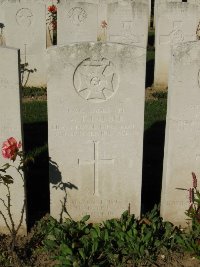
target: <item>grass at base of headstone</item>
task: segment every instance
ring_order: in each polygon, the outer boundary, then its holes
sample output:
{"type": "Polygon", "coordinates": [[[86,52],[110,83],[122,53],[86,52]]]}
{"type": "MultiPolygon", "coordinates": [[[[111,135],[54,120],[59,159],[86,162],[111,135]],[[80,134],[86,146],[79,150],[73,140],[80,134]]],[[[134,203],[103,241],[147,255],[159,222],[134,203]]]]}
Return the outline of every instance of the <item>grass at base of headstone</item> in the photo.
{"type": "MultiPolygon", "coordinates": [[[[146,267],[154,266],[173,267],[177,266],[194,267],[200,266],[199,256],[200,248],[198,245],[200,230],[200,223],[194,233],[193,229],[181,229],[168,222],[164,222],[159,215],[159,209],[155,206],[152,211],[144,215],[140,220],[126,210],[119,219],[110,219],[98,224],[86,223],[90,215],[85,215],[79,222],[72,219],[64,219],[62,224],[50,216],[45,216],[42,220],[38,221],[30,234],[17,240],[16,246],[17,246],[16,252],[21,267],[30,266],[55,266],[59,267],[64,266],[121,266],[128,267],[133,266],[137,267],[141,266],[146,267]]],[[[9,237],[4,236],[0,236],[0,266],[19,266],[14,262],[10,262],[8,243],[9,237]]]]}
{"type": "Polygon", "coordinates": [[[49,199],[48,158],[48,135],[47,131],[48,127],[47,120],[47,101],[32,101],[22,103],[22,109],[24,136],[24,148],[26,153],[28,157],[34,158],[34,162],[29,164],[28,170],[26,174],[27,201],[27,217],[28,229],[33,226],[35,222],[44,216],[49,210],[49,199]]]}
{"type": "Polygon", "coordinates": [[[31,97],[46,96],[47,92],[47,88],[43,87],[23,87],[22,90],[22,97],[31,97]]]}
{"type": "Polygon", "coordinates": [[[158,99],[146,101],[145,110],[145,123],[144,127],[145,129],[144,133],[143,156],[143,170],[142,193],[142,212],[144,213],[152,209],[154,205],[160,203],[161,189],[162,178],[163,158],[164,149],[165,127],[166,114],[167,104],[167,99],[159,98],[158,99]]]}
{"type": "Polygon", "coordinates": [[[150,100],[146,101],[145,106],[145,112],[144,129],[146,130],[151,127],[154,123],[161,121],[165,121],[166,119],[167,101],[167,99],[165,98],[161,98],[160,96],[159,100],[150,100]]]}
{"type": "Polygon", "coordinates": [[[47,102],[45,101],[33,101],[31,102],[27,102],[22,104],[22,110],[23,122],[26,123],[46,122],[47,122],[47,102]]]}

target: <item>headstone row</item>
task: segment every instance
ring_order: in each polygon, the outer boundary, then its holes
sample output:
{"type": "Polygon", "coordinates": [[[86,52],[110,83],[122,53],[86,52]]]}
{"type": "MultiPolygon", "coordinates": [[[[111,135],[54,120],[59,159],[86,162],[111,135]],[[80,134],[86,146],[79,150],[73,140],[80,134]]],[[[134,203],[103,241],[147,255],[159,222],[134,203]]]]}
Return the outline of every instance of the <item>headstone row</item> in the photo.
{"type": "Polygon", "coordinates": [[[60,45],[73,42],[88,41],[104,41],[122,43],[136,45],[143,47],[146,47],[147,43],[148,27],[148,1],[131,1],[129,0],[119,1],[98,1],[60,1],[58,8],[58,44],[60,45]]]}
{"type": "MultiPolygon", "coordinates": [[[[140,216],[142,173],[142,161],[144,118],[144,101],[145,81],[146,49],[132,44],[109,42],[75,42],[71,41],[64,45],[48,49],[48,133],[50,165],[51,213],[57,220],[65,213],[75,219],[79,219],[86,214],[90,214],[92,223],[115,217],[119,217],[122,212],[128,209],[137,216],[140,216]]],[[[184,212],[188,206],[187,191],[182,191],[177,188],[189,188],[191,181],[190,176],[192,171],[200,176],[199,163],[199,151],[200,146],[199,131],[199,93],[200,45],[198,41],[178,45],[183,35],[183,29],[188,29],[184,33],[193,36],[188,27],[182,26],[188,18],[188,25],[192,25],[190,12],[194,10],[195,5],[187,5],[187,10],[183,9],[183,14],[172,20],[171,26],[176,27],[161,36],[159,41],[168,42],[169,37],[174,45],[173,51],[171,44],[167,54],[172,53],[170,75],[163,177],[161,212],[164,218],[178,224],[184,225],[185,219],[184,212]]],[[[2,70],[0,75],[1,143],[10,136],[22,139],[21,129],[20,102],[19,51],[11,48],[0,48],[0,54],[2,70]],[[11,103],[8,113],[7,103],[11,103]]],[[[37,23],[34,16],[23,16],[19,16],[18,12],[27,12],[31,9],[31,14],[46,12],[45,8],[38,10],[40,6],[36,3],[27,7],[26,3],[20,11],[18,4],[5,6],[5,19],[9,12],[15,16],[17,23],[12,27],[21,27],[28,35],[28,29],[37,23]]],[[[16,179],[13,188],[14,192],[13,203],[13,216],[18,221],[20,214],[19,210],[22,200],[22,184],[16,179]]],[[[27,45],[27,54],[21,49],[23,56],[32,55],[32,47],[37,47],[33,39],[31,43],[27,45]]],[[[93,1],[87,6],[89,16],[94,8],[93,1]]],[[[173,15],[173,6],[179,10],[179,2],[168,7],[173,15]]],[[[20,40],[13,36],[13,40],[20,44],[20,40]]],[[[79,13],[78,22],[84,13],[79,13]]],[[[84,1],[81,6],[86,10],[84,1]]],[[[6,192],[1,191],[2,195],[6,196],[6,192]]],[[[21,230],[25,229],[25,221],[21,230]]],[[[76,22],[77,16],[72,17],[76,22]]],[[[110,10],[115,10],[113,5],[110,10]]]]}
{"type": "MultiPolygon", "coordinates": [[[[146,47],[147,43],[148,27],[148,0],[138,1],[125,0],[121,1],[116,0],[108,1],[90,0],[86,1],[81,0],[77,1],[73,0],[61,0],[57,5],[58,10],[57,19],[57,42],[59,45],[73,42],[90,41],[116,42],[146,47]]],[[[17,1],[2,0],[0,3],[0,21],[5,27],[3,28],[4,36],[0,35],[0,39],[1,45],[5,45],[13,47],[19,48],[21,53],[21,62],[23,71],[22,80],[23,85],[43,87],[46,86],[46,70],[45,59],[46,47],[52,45],[53,34],[49,20],[48,6],[57,3],[57,1],[43,0],[35,1],[31,0],[17,1]]]]}

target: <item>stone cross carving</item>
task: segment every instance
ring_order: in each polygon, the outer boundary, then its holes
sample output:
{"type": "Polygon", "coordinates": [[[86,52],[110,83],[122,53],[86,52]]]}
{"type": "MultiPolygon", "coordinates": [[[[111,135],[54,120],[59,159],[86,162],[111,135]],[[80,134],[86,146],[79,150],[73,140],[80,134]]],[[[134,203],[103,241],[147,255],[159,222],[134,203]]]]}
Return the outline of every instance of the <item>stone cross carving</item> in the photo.
{"type": "Polygon", "coordinates": [[[94,150],[93,159],[91,160],[83,160],[78,159],[78,163],[79,165],[83,165],[87,164],[88,165],[93,164],[94,168],[94,195],[99,196],[99,163],[103,161],[105,163],[112,164],[114,163],[114,159],[100,159],[99,156],[99,141],[93,141],[94,150]]]}
{"type": "Polygon", "coordinates": [[[134,22],[132,21],[122,21],[121,24],[122,26],[121,35],[115,35],[111,34],[110,37],[111,41],[114,40],[114,41],[119,39],[123,39],[125,42],[136,43],[142,42],[143,37],[144,39],[144,34],[137,35],[139,34],[134,34],[134,22]]]}
{"type": "Polygon", "coordinates": [[[160,38],[159,43],[162,44],[168,44],[170,43],[175,44],[179,42],[183,42],[184,40],[184,35],[181,29],[183,22],[181,21],[174,21],[173,24],[173,28],[171,32],[169,34],[165,35],[161,35],[160,38]]]}

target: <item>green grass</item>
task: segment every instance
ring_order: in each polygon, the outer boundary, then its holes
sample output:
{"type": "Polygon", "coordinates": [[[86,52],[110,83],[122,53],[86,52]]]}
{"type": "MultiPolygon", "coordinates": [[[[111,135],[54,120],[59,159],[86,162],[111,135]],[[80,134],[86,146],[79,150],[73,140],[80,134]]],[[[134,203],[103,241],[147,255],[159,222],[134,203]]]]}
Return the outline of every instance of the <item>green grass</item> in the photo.
{"type": "Polygon", "coordinates": [[[47,94],[47,90],[46,88],[30,87],[23,87],[22,90],[22,96],[25,97],[35,97],[42,96],[47,94]]]}
{"type": "Polygon", "coordinates": [[[34,123],[43,122],[47,122],[47,102],[45,101],[29,101],[31,102],[26,102],[22,104],[22,112],[23,122],[27,124],[28,123],[34,123]]]}
{"type": "Polygon", "coordinates": [[[155,51],[153,50],[149,50],[147,53],[147,64],[150,60],[154,60],[155,55],[155,51]]]}
{"type": "Polygon", "coordinates": [[[161,99],[157,100],[152,100],[146,101],[145,106],[145,114],[144,129],[146,130],[150,128],[154,123],[161,121],[165,121],[166,117],[167,101],[166,99],[161,99]]]}

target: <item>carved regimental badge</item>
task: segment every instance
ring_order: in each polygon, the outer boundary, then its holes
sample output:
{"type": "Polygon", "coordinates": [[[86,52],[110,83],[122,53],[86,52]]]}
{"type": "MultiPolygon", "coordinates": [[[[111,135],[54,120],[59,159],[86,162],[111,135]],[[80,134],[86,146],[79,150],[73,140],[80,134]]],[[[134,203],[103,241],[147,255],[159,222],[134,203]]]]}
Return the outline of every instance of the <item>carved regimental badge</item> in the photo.
{"type": "Polygon", "coordinates": [[[97,59],[99,60],[94,60],[89,58],[81,62],[75,70],[73,80],[75,89],[80,96],[86,100],[92,102],[96,103],[105,101],[111,98],[116,92],[118,88],[118,76],[115,70],[114,64],[109,60],[105,58],[97,59]]]}
{"type": "Polygon", "coordinates": [[[27,8],[22,8],[18,10],[16,14],[16,21],[18,25],[24,28],[27,28],[31,26],[33,19],[33,15],[31,10],[27,8]]]}
{"type": "Polygon", "coordinates": [[[68,17],[70,18],[71,22],[77,26],[78,26],[83,23],[86,19],[87,18],[87,14],[85,10],[83,8],[79,7],[75,7],[71,9],[70,10],[68,13],[68,17]]]}

